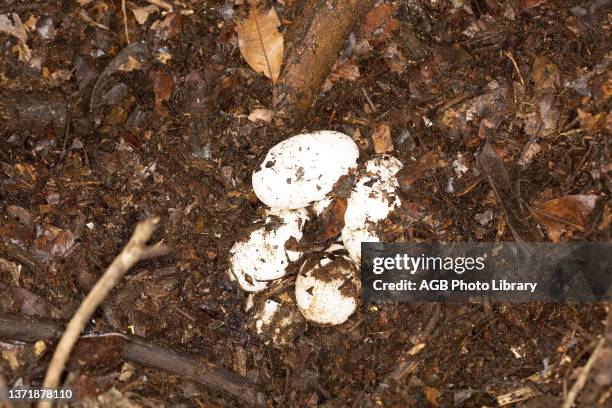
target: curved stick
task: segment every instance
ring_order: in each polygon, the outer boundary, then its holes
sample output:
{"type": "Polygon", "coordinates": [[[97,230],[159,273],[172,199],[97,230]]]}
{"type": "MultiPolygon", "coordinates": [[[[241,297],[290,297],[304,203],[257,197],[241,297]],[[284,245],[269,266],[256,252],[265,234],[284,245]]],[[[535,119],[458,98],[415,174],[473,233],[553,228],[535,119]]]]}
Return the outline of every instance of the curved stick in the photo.
{"type": "MultiPolygon", "coordinates": [[[[146,245],[159,221],[157,217],[140,222],[136,227],[132,236],[127,244],[121,252],[114,260],[83,301],[68,324],[55,350],[43,382],[43,387],[54,388],[58,386],[61,374],[69,357],[70,353],[80,334],[95,310],[106,297],[121,278],[133,265],[142,260],[159,256],[166,254],[170,250],[167,246],[160,244],[152,246],[146,245]]],[[[40,401],[38,408],[49,408],[52,404],[48,401],[40,401]]]]}

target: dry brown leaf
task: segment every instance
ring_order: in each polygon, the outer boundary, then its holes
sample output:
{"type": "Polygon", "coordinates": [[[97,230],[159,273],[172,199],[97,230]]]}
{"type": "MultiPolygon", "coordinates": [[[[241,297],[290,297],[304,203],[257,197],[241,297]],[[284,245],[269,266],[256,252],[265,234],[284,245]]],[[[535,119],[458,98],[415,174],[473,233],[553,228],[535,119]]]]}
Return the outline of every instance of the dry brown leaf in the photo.
{"type": "Polygon", "coordinates": [[[252,111],[251,111],[247,119],[253,122],[261,121],[269,123],[271,122],[274,116],[274,111],[272,110],[259,108],[252,111]]]}
{"type": "Polygon", "coordinates": [[[130,55],[128,55],[126,61],[118,66],[116,70],[127,72],[131,72],[137,70],[139,70],[142,66],[141,62],[136,58],[130,55]]]}
{"type": "Polygon", "coordinates": [[[32,59],[32,52],[30,48],[28,46],[26,42],[19,41],[15,46],[10,49],[18,54],[18,59],[19,61],[29,63],[32,59]]]}
{"type": "Polygon", "coordinates": [[[383,123],[379,123],[376,127],[373,132],[371,137],[373,142],[375,151],[377,154],[390,152],[394,149],[389,126],[383,123]]]}
{"type": "Polygon", "coordinates": [[[334,65],[330,74],[329,79],[333,82],[342,79],[353,81],[360,77],[360,71],[354,60],[350,59],[338,65],[334,65]]]}
{"type": "Polygon", "coordinates": [[[532,75],[535,86],[536,94],[541,94],[546,91],[553,90],[559,87],[561,82],[561,77],[559,68],[546,56],[540,55],[535,58],[533,66],[532,75]]]}
{"type": "Polygon", "coordinates": [[[31,15],[25,23],[23,23],[24,28],[29,32],[32,32],[37,29],[36,28],[39,18],[33,15],[31,15]]]}
{"type": "Polygon", "coordinates": [[[423,390],[427,400],[431,405],[435,407],[439,407],[439,403],[438,399],[439,399],[441,394],[440,391],[435,388],[426,386],[425,385],[423,390]]]}
{"type": "Polygon", "coordinates": [[[347,198],[337,197],[333,201],[328,207],[324,209],[319,218],[323,226],[323,230],[317,237],[317,242],[324,242],[340,234],[344,225],[344,217],[347,206],[347,198]]]}
{"type": "Polygon", "coordinates": [[[136,20],[140,25],[145,24],[150,14],[160,11],[158,7],[154,5],[149,5],[145,7],[139,7],[132,9],[132,11],[136,20]]]}
{"type": "Polygon", "coordinates": [[[350,59],[343,62],[336,62],[332,67],[331,72],[325,81],[320,90],[324,93],[328,92],[332,88],[334,83],[342,79],[353,81],[360,77],[360,71],[358,67],[353,59],[350,59]]]}
{"type": "Polygon", "coordinates": [[[256,7],[252,7],[248,18],[236,23],[236,29],[238,36],[238,41],[240,50],[243,57],[249,65],[258,73],[262,73],[274,83],[278,80],[282,63],[284,47],[283,35],[279,31],[280,21],[273,7],[265,13],[260,12],[256,7]]]}
{"type": "Polygon", "coordinates": [[[549,238],[554,242],[559,242],[561,237],[570,227],[579,231],[583,231],[587,228],[588,216],[593,209],[598,196],[594,195],[568,195],[539,204],[532,207],[532,212],[535,218],[546,228],[549,238]]]}

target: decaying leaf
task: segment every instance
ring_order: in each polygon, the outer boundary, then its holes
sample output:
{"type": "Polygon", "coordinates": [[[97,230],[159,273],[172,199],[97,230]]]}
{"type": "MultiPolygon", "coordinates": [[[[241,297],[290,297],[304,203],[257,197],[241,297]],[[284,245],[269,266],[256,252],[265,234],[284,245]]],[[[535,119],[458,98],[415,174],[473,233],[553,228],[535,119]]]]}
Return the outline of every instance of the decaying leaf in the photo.
{"type": "Polygon", "coordinates": [[[125,63],[119,65],[118,68],[119,71],[131,72],[140,69],[142,66],[141,62],[137,59],[130,55],[128,55],[126,60],[125,63]]]}
{"type": "Polygon", "coordinates": [[[331,72],[325,81],[321,89],[323,93],[327,92],[333,87],[333,83],[343,79],[349,81],[353,81],[360,77],[360,71],[353,58],[345,61],[337,61],[332,67],[331,72]]]}
{"type": "Polygon", "coordinates": [[[403,73],[407,67],[407,63],[406,59],[399,48],[395,42],[392,42],[387,48],[385,52],[385,58],[389,67],[392,72],[399,74],[403,73]]]}
{"type": "Polygon", "coordinates": [[[520,158],[518,162],[519,165],[524,166],[532,162],[534,158],[541,150],[541,146],[534,141],[529,143],[526,147],[522,153],[520,158]]]}
{"type": "Polygon", "coordinates": [[[488,182],[504,212],[507,226],[518,243],[533,242],[539,241],[539,235],[533,228],[526,218],[517,192],[500,156],[492,144],[486,143],[481,152],[476,158],[479,167],[482,174],[488,182]]]}
{"type": "MultiPolygon", "coordinates": [[[[314,217],[314,221],[307,223],[304,229],[303,236],[297,245],[304,248],[317,244],[323,243],[339,235],[344,227],[344,217],[347,206],[347,197],[336,196],[319,215],[318,218],[314,217]]],[[[349,182],[353,179],[345,178],[344,180],[349,182]]],[[[342,189],[338,184],[335,188],[342,189]]]]}
{"type": "Polygon", "coordinates": [[[532,212],[535,218],[546,228],[549,238],[554,242],[559,242],[561,237],[569,228],[581,231],[585,231],[587,227],[588,217],[594,207],[598,196],[594,195],[568,195],[539,204],[532,207],[532,212]]]}
{"type": "Polygon", "coordinates": [[[374,8],[366,15],[365,20],[361,27],[359,28],[358,33],[360,38],[365,38],[373,34],[378,30],[387,35],[396,28],[397,22],[393,17],[396,11],[394,4],[383,4],[374,8]]]}
{"type": "Polygon", "coordinates": [[[105,94],[117,83],[113,79],[113,74],[118,71],[129,72],[136,70],[142,69],[148,66],[151,58],[151,54],[147,46],[142,43],[138,42],[130,45],[121,50],[107,66],[97,80],[92,91],[90,101],[90,109],[94,109],[102,104],[105,94]]]}
{"type": "Polygon", "coordinates": [[[155,95],[155,111],[162,116],[167,116],[168,112],[164,104],[169,101],[171,94],[173,89],[174,83],[172,76],[162,71],[159,71],[152,74],[151,76],[153,80],[153,87],[155,95]]]}
{"type": "Polygon", "coordinates": [[[374,130],[372,134],[372,139],[375,151],[377,154],[390,152],[394,149],[389,126],[383,123],[379,123],[374,130]]]}
{"type": "Polygon", "coordinates": [[[580,122],[581,127],[585,130],[590,134],[592,134],[602,130],[605,126],[606,119],[606,112],[601,112],[594,115],[591,113],[578,108],[577,111],[578,118],[580,122]]]}
{"type": "Polygon", "coordinates": [[[428,171],[445,166],[446,162],[440,158],[439,152],[434,151],[430,151],[423,154],[419,161],[411,165],[404,166],[397,175],[398,180],[402,189],[406,190],[419,179],[428,171]]]}
{"type": "Polygon", "coordinates": [[[24,43],[27,39],[27,33],[19,17],[16,13],[12,13],[10,19],[8,14],[0,14],[0,31],[12,35],[24,43]],[[12,17],[13,22],[10,21],[12,17]]]}
{"type": "Polygon", "coordinates": [[[424,386],[423,389],[425,395],[427,400],[431,405],[435,407],[439,407],[439,403],[438,399],[439,399],[441,394],[440,391],[435,388],[426,386],[424,386]]]}
{"type": "Polygon", "coordinates": [[[338,197],[320,214],[320,219],[323,225],[323,229],[317,238],[317,242],[323,242],[337,236],[341,232],[344,225],[344,216],[347,206],[347,198],[338,197]]]}
{"type": "Polygon", "coordinates": [[[278,80],[282,63],[284,47],[283,35],[279,31],[280,21],[274,8],[270,8],[267,12],[263,13],[256,7],[252,6],[248,18],[236,23],[236,29],[238,36],[238,41],[240,50],[243,57],[249,65],[258,73],[262,73],[274,83],[278,80]]]}
{"type": "Polygon", "coordinates": [[[163,39],[171,39],[177,37],[181,33],[182,29],[182,19],[180,13],[167,13],[164,19],[160,21],[156,21],[151,25],[151,29],[154,29],[159,37],[163,39]]]}

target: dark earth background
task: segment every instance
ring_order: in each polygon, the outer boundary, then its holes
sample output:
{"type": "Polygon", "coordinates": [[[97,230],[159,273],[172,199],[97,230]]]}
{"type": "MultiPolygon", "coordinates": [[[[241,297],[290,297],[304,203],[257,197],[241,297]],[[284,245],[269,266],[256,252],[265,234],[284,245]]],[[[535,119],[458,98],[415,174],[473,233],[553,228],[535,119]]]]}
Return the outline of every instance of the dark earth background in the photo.
{"type": "MultiPolygon", "coordinates": [[[[374,155],[372,133],[389,128],[396,156],[407,166],[400,179],[407,222],[397,238],[415,241],[575,240],[610,241],[612,92],[611,1],[410,0],[380,3],[348,42],[323,91],[305,117],[252,121],[247,117],[255,108],[271,108],[272,82],[246,65],[237,46],[234,19],[246,15],[249,6],[228,1],[169,0],[172,11],[157,8],[140,24],[131,10],[150,5],[142,0],[127,1],[127,28],[132,46],[127,47],[121,1],[3,1],[0,13],[17,13],[26,30],[25,42],[0,31],[0,312],[66,321],[128,239],[137,221],[156,214],[162,218],[154,237],[173,247],[171,255],[137,264],[102,305],[87,328],[87,333],[127,332],[176,350],[198,354],[208,361],[241,374],[261,386],[269,406],[497,406],[500,397],[519,389],[516,406],[558,407],[605,329],[606,304],[364,304],[344,325],[329,328],[309,327],[289,347],[274,348],[248,328],[252,316],[244,312],[246,296],[226,275],[229,248],[264,210],[252,192],[249,177],[272,145],[301,131],[338,130],[356,138],[363,162],[374,155]],[[488,173],[475,160],[488,140],[508,175],[512,194],[495,194],[493,187],[502,175],[488,173]]],[[[241,406],[241,401],[174,375],[109,358],[74,370],[69,377],[80,398],[93,398],[116,387],[123,406],[241,406]]],[[[44,352],[15,339],[0,341],[0,379],[8,384],[40,384],[53,349],[49,341],[44,352]]],[[[612,405],[606,374],[588,382],[578,401],[580,406],[612,405]]],[[[292,1],[272,1],[285,30],[294,18],[292,1]]]]}

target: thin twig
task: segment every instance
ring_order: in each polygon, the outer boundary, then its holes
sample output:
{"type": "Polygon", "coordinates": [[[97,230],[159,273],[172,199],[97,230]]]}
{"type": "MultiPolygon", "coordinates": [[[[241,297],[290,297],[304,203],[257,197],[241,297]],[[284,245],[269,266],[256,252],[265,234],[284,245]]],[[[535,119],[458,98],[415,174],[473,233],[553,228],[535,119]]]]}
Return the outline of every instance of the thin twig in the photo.
{"type": "MultiPolygon", "coordinates": [[[[58,386],[61,374],[68,359],[71,351],[81,332],[97,307],[106,297],[121,278],[133,265],[142,260],[159,256],[166,254],[170,250],[167,246],[160,244],[152,246],[146,245],[159,221],[157,217],[139,223],[128,243],[111,264],[83,301],[67,326],[65,331],[56,348],[52,358],[43,382],[44,387],[54,388],[58,386]]],[[[51,404],[49,401],[39,402],[39,408],[50,408],[51,404]]]]}
{"type": "Polygon", "coordinates": [[[172,11],[173,9],[172,5],[162,0],[147,0],[148,3],[158,6],[165,9],[169,11],[172,11]]]}
{"type": "Polygon", "coordinates": [[[129,36],[128,27],[128,23],[126,9],[126,1],[122,0],[122,4],[121,5],[123,17],[124,27],[127,45],[131,44],[131,42],[129,36]]]}
{"type": "Polygon", "coordinates": [[[79,11],[78,15],[86,22],[98,28],[111,32],[110,28],[93,20],[88,14],[83,11],[79,11]]]}
{"type": "Polygon", "coordinates": [[[525,82],[519,68],[517,63],[513,56],[512,52],[508,51],[507,51],[503,53],[506,57],[510,59],[519,77],[520,82],[524,87],[525,83],[525,82]]]}
{"type": "Polygon", "coordinates": [[[605,343],[605,339],[603,336],[598,342],[589,359],[586,364],[582,369],[578,378],[568,393],[567,397],[564,402],[563,408],[571,408],[579,394],[585,385],[591,370],[597,361],[604,347],[605,343]]]}
{"type": "Polygon", "coordinates": [[[377,109],[367,92],[364,87],[361,87],[362,91],[369,105],[373,112],[377,112],[377,109]]]}

